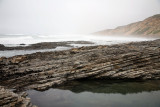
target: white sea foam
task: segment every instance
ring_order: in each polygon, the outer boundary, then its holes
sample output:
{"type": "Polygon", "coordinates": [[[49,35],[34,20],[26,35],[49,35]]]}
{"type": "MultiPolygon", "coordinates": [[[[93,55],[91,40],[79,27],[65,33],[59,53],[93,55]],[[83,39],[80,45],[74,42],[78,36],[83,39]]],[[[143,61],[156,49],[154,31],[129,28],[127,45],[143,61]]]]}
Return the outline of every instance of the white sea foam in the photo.
{"type": "MultiPolygon", "coordinates": [[[[95,44],[70,44],[71,46],[76,47],[86,46],[101,45],[109,45],[122,43],[133,42],[139,41],[154,40],[152,39],[140,38],[130,37],[110,36],[102,36],[84,35],[46,35],[48,36],[42,35],[38,35],[31,36],[23,35],[8,35],[6,36],[0,36],[0,44],[4,44],[4,45],[9,47],[12,46],[18,46],[22,43],[29,45],[34,43],[45,42],[51,42],[74,41],[90,41],[94,43],[95,44]]],[[[35,50],[18,50],[4,51],[0,51],[0,57],[4,56],[6,57],[10,57],[15,55],[32,54],[30,53],[40,52],[51,51],[64,50],[69,49],[71,48],[63,47],[58,47],[54,49],[35,50]]]]}
{"type": "Polygon", "coordinates": [[[19,36],[13,35],[8,35],[5,37],[3,36],[2,38],[0,35],[0,44],[20,44],[22,43],[27,44],[31,44],[41,42],[51,42],[68,41],[90,41],[96,43],[98,45],[103,45],[107,44],[107,45],[115,43],[122,43],[136,41],[141,41],[150,40],[152,39],[141,38],[127,37],[113,36],[115,37],[111,36],[101,36],[85,35],[39,35],[37,36],[33,35],[35,36],[21,35],[22,36],[18,35],[19,36]]]}

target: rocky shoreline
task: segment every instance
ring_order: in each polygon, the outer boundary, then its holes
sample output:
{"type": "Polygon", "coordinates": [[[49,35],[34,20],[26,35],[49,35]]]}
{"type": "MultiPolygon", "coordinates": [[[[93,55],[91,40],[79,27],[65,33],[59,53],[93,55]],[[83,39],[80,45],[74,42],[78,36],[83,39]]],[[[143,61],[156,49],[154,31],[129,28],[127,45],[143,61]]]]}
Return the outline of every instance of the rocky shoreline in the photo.
{"type": "Polygon", "coordinates": [[[59,46],[68,47],[74,47],[69,44],[94,44],[94,43],[87,41],[65,41],[63,42],[45,42],[37,43],[29,45],[23,44],[19,44],[19,46],[13,47],[8,47],[2,44],[0,44],[0,51],[11,50],[32,50],[47,49],[53,49],[59,46]]]}
{"type": "Polygon", "coordinates": [[[17,103],[11,101],[13,100],[6,100],[9,102],[5,103],[5,98],[11,98],[15,96],[18,98],[23,95],[18,93],[30,89],[43,90],[60,85],[62,85],[67,82],[80,79],[104,79],[108,80],[117,79],[125,80],[132,79],[132,80],[136,79],[141,80],[156,79],[160,79],[160,40],[153,40],[155,41],[134,42],[134,43],[112,45],[110,46],[92,46],[88,47],[74,48],[70,50],[59,51],[55,52],[38,52],[33,54],[21,55],[8,58],[4,57],[0,57],[0,76],[1,80],[0,85],[0,94],[4,97],[0,98],[1,106],[11,105],[16,106],[21,106],[22,104],[28,106],[33,106],[28,103],[24,103],[27,98],[25,97],[21,98],[24,100],[18,100],[17,98],[17,103]],[[14,92],[10,90],[10,89],[14,89],[14,92]]]}

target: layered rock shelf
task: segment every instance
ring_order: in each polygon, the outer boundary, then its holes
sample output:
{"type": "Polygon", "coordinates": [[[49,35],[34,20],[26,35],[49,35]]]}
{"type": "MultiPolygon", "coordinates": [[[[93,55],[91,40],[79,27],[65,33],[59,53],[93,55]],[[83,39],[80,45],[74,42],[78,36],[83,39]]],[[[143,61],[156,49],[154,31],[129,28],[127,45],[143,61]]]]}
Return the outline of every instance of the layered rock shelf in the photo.
{"type": "MultiPolygon", "coordinates": [[[[21,95],[17,93],[29,89],[44,90],[51,87],[55,87],[59,85],[62,85],[67,82],[79,79],[104,79],[108,80],[117,79],[137,79],[143,80],[152,79],[160,79],[160,40],[156,40],[152,41],[138,42],[133,43],[112,45],[113,46],[95,46],[76,48],[69,50],[53,52],[42,52],[44,53],[39,52],[32,54],[15,56],[10,58],[2,57],[0,59],[0,86],[1,84],[0,90],[0,94],[6,95],[0,99],[1,105],[3,105],[4,98],[6,98],[9,96],[7,94],[9,89],[15,89],[14,93],[9,91],[14,98],[15,95],[17,100],[13,104],[20,103],[16,102],[21,95]]],[[[11,101],[6,104],[12,104],[12,102],[11,101]]],[[[22,98],[25,99],[27,98],[22,98]]]]}
{"type": "Polygon", "coordinates": [[[37,107],[33,105],[30,103],[30,98],[27,98],[26,95],[28,95],[24,92],[18,94],[14,93],[10,90],[8,89],[3,88],[5,87],[0,86],[0,107],[2,106],[3,107],[37,107]]]}

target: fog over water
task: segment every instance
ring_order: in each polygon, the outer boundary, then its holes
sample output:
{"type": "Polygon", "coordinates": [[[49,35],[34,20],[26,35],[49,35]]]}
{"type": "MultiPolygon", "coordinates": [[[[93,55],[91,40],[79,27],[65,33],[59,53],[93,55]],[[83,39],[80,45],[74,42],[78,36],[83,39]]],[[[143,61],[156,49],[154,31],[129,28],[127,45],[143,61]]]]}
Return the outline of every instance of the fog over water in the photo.
{"type": "MultiPolygon", "coordinates": [[[[0,0],[0,44],[4,44],[6,46],[18,46],[23,43],[28,45],[30,44],[42,42],[48,42],[71,41],[90,41],[94,43],[93,45],[110,45],[120,43],[125,43],[129,42],[138,41],[153,40],[151,39],[131,37],[124,37],[123,35],[111,36],[102,36],[98,35],[98,36],[91,35],[92,33],[106,29],[111,29],[116,27],[143,20],[153,15],[160,13],[160,0],[0,0]]],[[[0,56],[8,56],[6,57],[22,54],[33,53],[38,51],[31,50],[23,51],[19,51],[13,50],[15,51],[0,51],[0,56]]],[[[86,46],[92,46],[88,44],[70,44],[75,47],[86,46]]],[[[37,50],[40,51],[55,51],[56,49],[52,49],[50,50],[37,50]]],[[[66,47],[60,47],[60,50],[66,49],[66,47]]],[[[57,50],[59,50],[58,46],[57,50]]]]}
{"type": "Polygon", "coordinates": [[[13,45],[24,43],[25,44],[30,44],[42,42],[53,42],[70,41],[89,41],[93,42],[98,45],[109,45],[113,43],[122,43],[135,41],[139,41],[152,40],[151,38],[139,38],[133,37],[117,36],[106,36],[96,35],[98,36],[92,35],[36,35],[32,36],[28,35],[11,35],[13,36],[7,35],[3,35],[5,36],[0,36],[0,43],[6,45],[12,44],[13,45]]]}
{"type": "MultiPolygon", "coordinates": [[[[70,46],[77,48],[77,47],[86,46],[103,45],[108,45],[124,43],[133,42],[153,40],[154,39],[148,38],[139,38],[133,37],[115,36],[104,36],[96,35],[98,36],[92,35],[47,35],[35,35],[31,36],[27,35],[1,35],[0,38],[0,44],[2,44],[8,47],[19,46],[21,45],[19,44],[25,44],[25,46],[27,46],[31,44],[42,42],[55,42],[72,41],[88,41],[94,43],[92,44],[70,44],[70,46]]],[[[9,57],[17,55],[29,54],[37,52],[55,51],[71,49],[71,47],[65,47],[61,46],[63,47],[58,47],[54,49],[50,49],[32,50],[12,50],[0,51],[0,57],[5,56],[5,57],[9,57]]]]}
{"type": "MultiPolygon", "coordinates": [[[[21,62],[14,66],[10,65],[6,59],[1,58],[2,57],[11,57],[17,55],[21,55],[30,54],[38,52],[49,52],[67,50],[84,46],[111,45],[124,43],[145,41],[154,40],[153,38],[118,35],[114,36],[109,35],[105,36],[99,35],[91,35],[96,32],[108,29],[114,29],[114,28],[143,20],[156,14],[160,14],[160,0],[0,0],[0,56],[2,63],[6,62],[4,66],[1,70],[9,70],[7,72],[22,68],[17,68],[23,66],[22,70],[29,67],[33,60],[31,62],[25,61],[21,62]],[[47,43],[45,44],[50,44],[52,49],[47,49],[49,45],[41,44],[35,46],[39,48],[27,48],[24,46],[29,46],[41,42],[64,42],[59,45],[47,43]],[[66,42],[67,41],[79,41],[77,42],[66,42]],[[17,46],[21,46],[23,47],[14,48],[17,46]],[[42,45],[46,45],[43,49],[42,45]],[[10,49],[16,49],[14,50],[8,50],[10,49]],[[88,41],[90,42],[83,42],[88,41]]],[[[50,89],[43,91],[30,90],[26,91],[31,99],[31,103],[42,107],[107,107],[160,107],[160,81],[148,81],[144,82],[140,81],[135,82],[129,81],[130,82],[122,81],[87,81],[71,81],[63,86],[56,89],[50,89]]],[[[45,64],[51,64],[55,60],[62,63],[62,67],[67,69],[67,66],[71,67],[72,63],[64,64],[63,63],[68,56],[61,56],[56,58],[59,52],[57,52],[54,59],[45,64]],[[57,58],[61,58],[63,60],[57,60],[57,58]]],[[[91,51],[87,57],[93,57],[98,55],[95,51],[91,51]]],[[[49,75],[43,83],[52,82],[53,79],[49,75]]],[[[79,52],[71,62],[75,60],[86,52],[79,52]]],[[[21,72],[25,75],[15,73],[13,77],[29,75],[31,74],[21,72]]],[[[53,68],[44,68],[50,70],[60,66],[53,63],[53,68]]],[[[143,65],[149,64],[136,61],[141,65],[137,65],[143,67],[143,65]]],[[[65,53],[71,57],[73,52],[70,51],[65,53]]],[[[83,65],[88,62],[81,61],[77,63],[83,65]]],[[[151,54],[155,60],[157,54],[151,54]]],[[[35,70],[40,68],[35,63],[35,70]]],[[[137,56],[144,61],[145,57],[137,56]]],[[[134,62],[132,61],[133,66],[129,67],[134,69],[134,62]]],[[[14,57],[13,60],[19,60],[19,58],[14,57]]],[[[126,68],[128,63],[122,66],[122,67],[126,68]]],[[[45,53],[39,54],[42,58],[45,53]]],[[[11,78],[13,81],[12,74],[7,79],[11,78]]],[[[44,64],[35,60],[36,63],[44,64]]],[[[97,60],[97,62],[102,62],[104,61],[97,60]]],[[[36,54],[32,56],[36,58],[36,54]]],[[[105,56],[101,58],[109,58],[105,56]]],[[[127,63],[126,59],[123,63],[127,63]]],[[[114,66],[119,68],[119,65],[114,66]]],[[[156,50],[156,47],[152,48],[156,50]]],[[[47,65],[43,67],[49,67],[47,65]]],[[[103,52],[104,50],[99,49],[103,52]]],[[[96,66],[92,68],[95,69],[96,66]]],[[[21,83],[21,81],[16,83],[21,83]]],[[[50,60],[48,59],[44,61],[50,60]]]]}
{"type": "Polygon", "coordinates": [[[151,16],[156,14],[160,14],[160,0],[0,0],[0,34],[26,34],[33,35],[38,34],[46,35],[67,34],[88,34],[106,29],[109,29],[135,22],[143,20],[151,16]]]}

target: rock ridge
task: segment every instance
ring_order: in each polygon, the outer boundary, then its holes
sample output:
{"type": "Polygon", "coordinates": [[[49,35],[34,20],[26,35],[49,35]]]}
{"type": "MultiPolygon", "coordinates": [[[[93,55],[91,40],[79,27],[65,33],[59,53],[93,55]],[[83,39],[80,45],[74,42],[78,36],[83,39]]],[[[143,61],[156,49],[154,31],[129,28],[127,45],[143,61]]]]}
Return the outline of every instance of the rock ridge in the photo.
{"type": "MultiPolygon", "coordinates": [[[[39,52],[31,54],[15,56],[10,58],[2,57],[0,59],[0,90],[5,90],[4,92],[0,92],[0,94],[7,93],[9,89],[13,89],[17,91],[9,93],[13,93],[12,97],[17,96],[21,96],[21,95],[15,92],[26,90],[30,89],[43,90],[60,85],[62,85],[67,82],[80,79],[104,79],[108,80],[117,79],[125,80],[132,79],[141,80],[160,79],[160,40],[155,40],[153,41],[136,42],[124,44],[119,44],[108,46],[91,46],[87,47],[75,48],[68,50],[53,52],[39,52]]],[[[5,100],[0,99],[1,103],[5,100]]],[[[3,95],[7,96],[6,94],[3,95]]],[[[12,102],[9,103],[12,104],[12,102]]],[[[25,102],[25,98],[24,99],[25,102]]]]}

